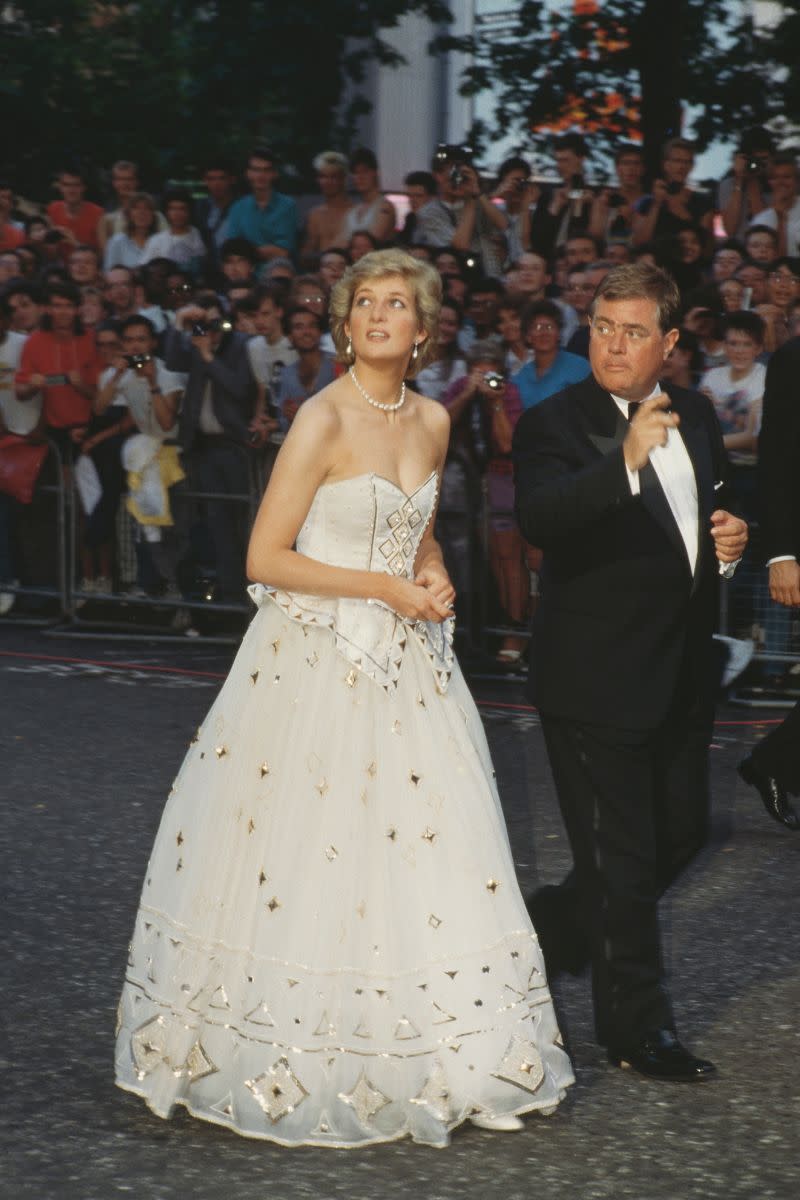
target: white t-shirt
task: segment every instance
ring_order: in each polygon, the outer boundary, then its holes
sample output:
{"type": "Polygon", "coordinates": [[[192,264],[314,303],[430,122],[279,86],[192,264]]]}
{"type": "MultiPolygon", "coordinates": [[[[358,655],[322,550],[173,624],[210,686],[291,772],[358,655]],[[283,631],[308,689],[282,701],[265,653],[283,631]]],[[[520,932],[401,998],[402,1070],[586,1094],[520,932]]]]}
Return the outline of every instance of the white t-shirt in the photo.
{"type": "Polygon", "coordinates": [[[153,234],[147,241],[144,252],[143,262],[146,263],[155,258],[164,257],[180,266],[192,270],[198,267],[208,252],[197,228],[191,227],[185,234],[176,235],[168,231],[153,234]]]}
{"type": "Polygon", "coordinates": [[[297,361],[298,355],[285,336],[271,345],[263,336],[254,336],[247,343],[247,352],[253,374],[258,383],[269,388],[275,398],[277,395],[280,382],[280,376],[284,367],[297,361]]]}
{"type": "Polygon", "coordinates": [[[18,435],[28,435],[37,425],[41,416],[42,398],[38,392],[26,401],[17,400],[14,384],[14,378],[19,366],[23,347],[27,338],[26,334],[8,331],[0,346],[0,416],[7,430],[18,435]]]}
{"type": "MultiPolygon", "coordinates": [[[[761,405],[765,386],[766,368],[763,363],[754,362],[752,369],[745,377],[737,380],[732,378],[731,367],[727,365],[710,369],[700,379],[700,388],[710,394],[723,434],[738,433],[747,431],[753,405],[761,405]]],[[[749,451],[733,450],[728,452],[732,462],[744,465],[754,465],[757,460],[755,454],[749,451]]]]}
{"type": "MultiPolygon", "coordinates": [[[[176,437],[178,430],[177,422],[170,430],[164,430],[156,419],[149,383],[139,372],[132,368],[125,371],[117,383],[112,401],[113,406],[128,407],[140,433],[162,440],[176,437]]],[[[156,359],[156,380],[158,387],[164,395],[184,391],[187,378],[186,374],[169,372],[160,359],[156,359]]],[[[100,377],[99,385],[101,389],[108,384],[115,374],[115,369],[111,366],[100,377]]]]}

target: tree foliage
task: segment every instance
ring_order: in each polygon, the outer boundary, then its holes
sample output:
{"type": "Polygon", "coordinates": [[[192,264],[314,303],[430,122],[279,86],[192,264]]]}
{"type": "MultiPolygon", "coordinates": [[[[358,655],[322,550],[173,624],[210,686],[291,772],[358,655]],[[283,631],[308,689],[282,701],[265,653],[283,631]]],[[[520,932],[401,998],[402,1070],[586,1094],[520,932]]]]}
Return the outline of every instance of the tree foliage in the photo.
{"type": "Polygon", "coordinates": [[[622,140],[643,140],[652,158],[664,137],[679,132],[681,104],[699,108],[692,132],[701,148],[746,126],[795,118],[800,111],[800,15],[791,0],[781,4],[785,14],[776,29],[758,32],[753,26],[751,5],[720,0],[578,0],[557,8],[540,0],[523,0],[514,18],[493,34],[491,25],[480,27],[472,37],[438,39],[437,49],[459,49],[472,59],[462,78],[461,94],[472,95],[490,88],[497,98],[494,123],[473,131],[477,142],[518,131],[520,149],[529,149],[543,133],[579,128],[592,134],[595,146],[605,149],[622,140]]]}
{"type": "Polygon", "coordinates": [[[270,142],[288,165],[304,172],[314,153],[328,146],[346,147],[354,118],[366,107],[357,89],[366,62],[397,63],[397,55],[382,35],[409,12],[420,12],[440,22],[449,14],[442,0],[317,0],[279,4],[263,0],[66,0],[26,0],[25,5],[8,7],[0,27],[0,90],[7,129],[13,130],[13,153],[7,137],[6,173],[39,195],[65,157],[105,165],[122,156],[140,162],[146,179],[196,172],[210,153],[238,157],[255,138],[270,142]],[[343,109],[340,98],[347,92],[352,98],[343,109]]]}

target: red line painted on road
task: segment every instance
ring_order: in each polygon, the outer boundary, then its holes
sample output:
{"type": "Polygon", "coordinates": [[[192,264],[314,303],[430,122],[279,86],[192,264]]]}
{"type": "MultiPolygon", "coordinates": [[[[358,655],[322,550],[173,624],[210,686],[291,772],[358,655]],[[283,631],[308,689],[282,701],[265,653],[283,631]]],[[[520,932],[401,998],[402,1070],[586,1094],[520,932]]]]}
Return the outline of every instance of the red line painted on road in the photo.
{"type": "MultiPolygon", "coordinates": [[[[146,671],[156,673],[188,676],[222,680],[226,678],[226,673],[133,663],[122,663],[76,657],[29,653],[0,650],[0,657],[96,666],[111,670],[123,670],[146,671]]],[[[476,705],[480,707],[523,713],[534,713],[538,711],[534,706],[495,701],[477,700],[476,705]]],[[[777,725],[782,723],[783,718],[768,718],[770,719],[718,720],[714,722],[715,726],[742,726],[777,725]]]]}

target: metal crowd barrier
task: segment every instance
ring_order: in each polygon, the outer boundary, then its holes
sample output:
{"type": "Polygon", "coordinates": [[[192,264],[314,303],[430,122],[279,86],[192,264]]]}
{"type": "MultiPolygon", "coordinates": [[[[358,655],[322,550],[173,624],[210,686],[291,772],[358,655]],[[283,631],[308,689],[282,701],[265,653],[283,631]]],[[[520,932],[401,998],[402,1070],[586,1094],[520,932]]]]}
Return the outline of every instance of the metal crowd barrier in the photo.
{"type": "Polygon", "coordinates": [[[2,619],[7,623],[40,626],[50,625],[61,619],[69,608],[69,578],[67,529],[70,501],[65,460],[57,444],[47,439],[48,454],[42,465],[30,504],[14,503],[10,510],[11,538],[19,554],[19,543],[25,541],[25,553],[20,555],[22,583],[16,584],[8,582],[0,583],[0,591],[33,601],[27,613],[21,614],[13,610],[2,619]],[[55,527],[44,515],[49,497],[54,497],[56,513],[55,527]],[[50,583],[35,581],[48,573],[48,565],[56,566],[50,583]]]}
{"type": "MultiPolygon", "coordinates": [[[[65,459],[54,442],[48,442],[49,453],[30,506],[15,507],[24,524],[25,509],[41,516],[49,496],[55,497],[56,515],[50,557],[55,564],[55,579],[48,585],[24,580],[19,586],[3,584],[1,589],[52,607],[47,617],[13,612],[0,621],[48,625],[51,632],[76,636],[155,640],[183,640],[187,632],[174,629],[171,622],[180,610],[193,621],[203,613],[247,617],[253,610],[247,601],[228,603],[196,594],[175,596],[133,595],[126,589],[137,580],[132,544],[135,522],[125,508],[123,491],[117,516],[117,575],[123,586],[106,593],[80,591],[78,571],[81,511],[69,454],[65,459]],[[170,614],[170,621],[143,626],[136,619],[146,612],[157,617],[162,612],[170,614]]],[[[436,532],[458,591],[456,609],[459,652],[469,659],[469,672],[483,678],[514,679],[524,668],[525,654],[513,668],[496,663],[496,649],[506,636],[528,641],[528,629],[512,623],[502,611],[490,563],[491,514],[486,481],[467,460],[455,460],[442,483],[436,532]]],[[[759,526],[753,525],[749,549],[732,582],[720,589],[719,633],[755,642],[754,661],[765,674],[788,674],[791,689],[777,695],[758,687],[731,693],[741,703],[766,704],[792,698],[791,683],[793,670],[800,690],[800,615],[770,601],[766,571],[762,564],[759,526]]],[[[234,494],[206,492],[185,482],[177,502],[184,505],[227,504],[243,507],[248,528],[252,525],[275,452],[270,446],[263,453],[241,450],[245,489],[234,494]]],[[[203,635],[205,641],[236,642],[242,630],[203,635]]],[[[531,602],[535,604],[536,576],[531,573],[531,602]]],[[[496,509],[494,515],[509,516],[509,512],[496,509]]]]}

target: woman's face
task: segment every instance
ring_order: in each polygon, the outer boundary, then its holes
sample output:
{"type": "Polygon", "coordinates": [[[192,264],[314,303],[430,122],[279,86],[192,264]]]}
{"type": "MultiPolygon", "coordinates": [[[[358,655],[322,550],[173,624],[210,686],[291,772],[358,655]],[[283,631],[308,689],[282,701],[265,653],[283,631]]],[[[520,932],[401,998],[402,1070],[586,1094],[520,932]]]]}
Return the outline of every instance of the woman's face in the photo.
{"type": "Polygon", "coordinates": [[[148,231],[153,221],[154,212],[148,203],[144,201],[138,201],[130,206],[130,218],[132,226],[138,231],[148,231]]]}
{"type": "Polygon", "coordinates": [[[497,324],[497,328],[504,342],[510,345],[518,344],[522,340],[520,315],[516,310],[500,307],[497,324]]]}
{"type": "Polygon", "coordinates": [[[415,341],[423,341],[426,335],[420,328],[414,293],[408,281],[400,275],[389,275],[367,280],[358,286],[354,294],[349,319],[345,326],[345,333],[351,337],[356,358],[376,366],[409,358],[415,341]]]}

